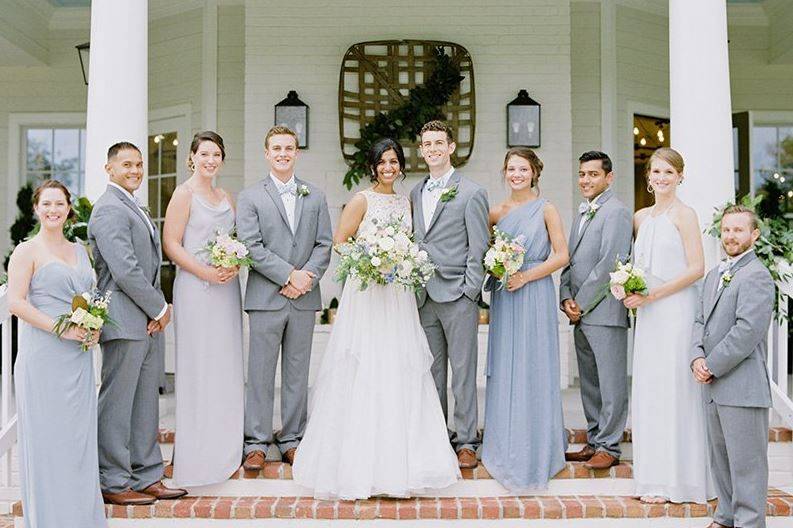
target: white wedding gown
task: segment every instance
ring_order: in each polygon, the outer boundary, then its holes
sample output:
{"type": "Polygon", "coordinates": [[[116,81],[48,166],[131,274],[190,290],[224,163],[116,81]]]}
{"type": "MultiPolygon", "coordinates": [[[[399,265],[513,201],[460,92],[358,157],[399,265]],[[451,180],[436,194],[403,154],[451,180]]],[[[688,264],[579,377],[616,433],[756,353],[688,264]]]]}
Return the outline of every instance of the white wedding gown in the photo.
{"type": "MultiPolygon", "coordinates": [[[[692,502],[703,503],[715,496],[709,469],[702,386],[695,381],[689,365],[692,330],[698,296],[698,288],[696,284],[667,297],[640,307],[637,311],[634,340],[632,396],[633,466],[636,495],[665,497],[673,503],[692,502]]],[[[652,213],[641,223],[635,244],[635,263],[646,271],[648,285],[651,289],[680,275],[688,267],[681,235],[666,213],[653,217],[652,213]]]]}
{"type": "MultiPolygon", "coordinates": [[[[420,324],[414,293],[396,285],[371,285],[361,292],[356,283],[349,281],[343,291],[338,312],[311,396],[307,428],[297,451],[293,471],[293,479],[317,498],[361,499],[376,495],[403,497],[451,485],[460,478],[457,459],[449,442],[446,425],[430,369],[432,357],[424,332],[420,324]]],[[[386,219],[398,214],[409,229],[411,222],[409,202],[405,196],[380,194],[363,190],[369,206],[358,231],[374,219],[386,219]]]]}

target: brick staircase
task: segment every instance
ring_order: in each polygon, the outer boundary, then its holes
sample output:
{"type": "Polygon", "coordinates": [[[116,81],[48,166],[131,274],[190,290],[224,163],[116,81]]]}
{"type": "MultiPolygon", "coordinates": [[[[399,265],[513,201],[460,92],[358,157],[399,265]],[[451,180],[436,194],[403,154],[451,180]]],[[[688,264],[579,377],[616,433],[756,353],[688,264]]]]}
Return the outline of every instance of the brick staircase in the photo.
{"type": "MultiPolygon", "coordinates": [[[[356,501],[320,500],[302,496],[302,490],[292,481],[291,466],[276,459],[267,461],[263,470],[251,472],[240,469],[225,483],[191,489],[191,496],[175,501],[162,501],[150,506],[107,506],[107,513],[111,527],[135,526],[139,528],[194,527],[315,526],[379,526],[386,522],[401,521],[398,526],[438,526],[442,521],[457,520],[455,526],[490,526],[498,519],[498,526],[526,526],[526,520],[532,520],[531,526],[613,528],[706,526],[715,506],[715,500],[708,505],[686,504],[647,505],[630,496],[632,491],[631,434],[627,430],[622,442],[627,459],[609,470],[590,471],[580,463],[569,463],[554,477],[547,490],[532,496],[520,497],[510,496],[489,474],[483,465],[463,472],[463,480],[450,487],[427,496],[405,499],[377,498],[356,501]]],[[[768,502],[769,527],[793,526],[793,431],[782,428],[772,428],[769,432],[769,457],[772,473],[768,502]]],[[[159,438],[166,458],[170,457],[174,436],[173,431],[162,430],[159,438]]],[[[586,440],[584,430],[568,430],[568,438],[573,447],[586,440]]],[[[16,503],[12,510],[18,524],[21,520],[21,503],[16,503]]]]}

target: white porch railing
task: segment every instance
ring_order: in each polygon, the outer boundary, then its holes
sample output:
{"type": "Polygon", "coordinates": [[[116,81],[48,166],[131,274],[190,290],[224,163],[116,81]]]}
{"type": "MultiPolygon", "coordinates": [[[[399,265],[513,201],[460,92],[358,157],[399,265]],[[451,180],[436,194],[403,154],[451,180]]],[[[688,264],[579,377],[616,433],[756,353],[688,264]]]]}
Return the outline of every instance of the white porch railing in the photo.
{"type": "MultiPolygon", "coordinates": [[[[768,334],[768,365],[771,383],[771,388],[773,404],[773,408],[787,427],[793,428],[793,401],[790,397],[788,371],[788,323],[779,324],[773,319],[768,334]]],[[[783,283],[778,283],[779,288],[786,296],[793,297],[793,281],[789,280],[783,283]]]]}
{"type": "Polygon", "coordinates": [[[2,480],[0,480],[0,486],[7,488],[12,485],[12,453],[11,448],[17,443],[17,415],[15,411],[12,416],[11,406],[12,368],[12,328],[5,285],[1,285],[0,290],[0,329],[2,333],[2,357],[1,361],[2,371],[2,385],[0,389],[0,427],[0,463],[2,463],[2,480]]]}

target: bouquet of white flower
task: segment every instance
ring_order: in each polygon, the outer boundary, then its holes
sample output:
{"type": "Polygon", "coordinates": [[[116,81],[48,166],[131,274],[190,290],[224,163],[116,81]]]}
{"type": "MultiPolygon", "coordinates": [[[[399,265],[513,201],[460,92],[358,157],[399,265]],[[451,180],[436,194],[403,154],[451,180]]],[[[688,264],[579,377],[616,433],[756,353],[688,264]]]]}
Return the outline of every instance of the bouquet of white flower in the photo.
{"type": "Polygon", "coordinates": [[[513,237],[493,226],[493,243],[486,253],[484,259],[485,270],[501,282],[502,287],[506,286],[510,276],[520,270],[523,264],[526,251],[524,245],[525,237],[521,235],[513,237]]]}
{"type": "MultiPolygon", "coordinates": [[[[111,293],[109,290],[103,295],[95,289],[90,292],[85,292],[73,297],[71,311],[67,314],[60,315],[56,319],[53,330],[59,337],[71,327],[76,326],[90,332],[102,329],[105,324],[117,325],[109,316],[109,306],[111,293]]],[[[81,350],[87,351],[90,340],[87,336],[85,341],[81,345],[81,350]]]]}
{"type": "MultiPolygon", "coordinates": [[[[592,304],[583,312],[583,316],[589,313],[610,293],[618,301],[622,301],[629,295],[636,293],[643,295],[647,295],[649,291],[645,278],[645,273],[642,268],[630,262],[623,262],[618,259],[616,260],[614,271],[609,274],[610,279],[608,283],[602,285],[592,304]]],[[[636,316],[636,309],[631,309],[631,314],[636,316]]]]}
{"type": "Polygon", "coordinates": [[[251,266],[253,262],[249,254],[249,249],[232,234],[225,233],[218,231],[214,239],[209,242],[206,249],[209,255],[210,265],[228,268],[251,266]]]}
{"type": "Polygon", "coordinates": [[[398,284],[408,289],[417,290],[424,287],[434,272],[435,268],[428,255],[413,240],[411,233],[402,222],[400,218],[393,218],[384,222],[373,221],[362,228],[357,238],[350,238],[347,243],[338,244],[334,249],[341,257],[336,273],[336,280],[343,281],[349,278],[356,278],[362,291],[371,283],[383,285],[398,284]]]}

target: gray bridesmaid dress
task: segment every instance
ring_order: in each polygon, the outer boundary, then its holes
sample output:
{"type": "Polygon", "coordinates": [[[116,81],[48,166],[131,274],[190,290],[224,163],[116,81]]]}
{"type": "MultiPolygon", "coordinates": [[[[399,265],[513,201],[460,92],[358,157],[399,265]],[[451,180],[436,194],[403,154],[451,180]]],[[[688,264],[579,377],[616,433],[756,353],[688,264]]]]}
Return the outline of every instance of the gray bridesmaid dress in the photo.
{"type": "MultiPolygon", "coordinates": [[[[482,461],[490,474],[511,493],[526,493],[546,489],[550,479],[563,468],[566,443],[561,402],[557,303],[556,292],[551,276],[546,276],[512,292],[494,287],[495,281],[491,278],[487,285],[492,292],[487,365],[486,404],[482,461]]],[[[551,246],[543,214],[544,199],[537,199],[512,209],[498,224],[500,230],[513,236],[524,235],[526,252],[522,271],[538,266],[549,257],[551,246]]]]}
{"type": "MultiPolygon", "coordinates": [[[[21,322],[19,354],[15,366],[15,380],[18,418],[19,466],[25,528],[94,528],[107,526],[99,482],[97,439],[97,402],[92,353],[82,351],[78,342],[64,339],[21,322]]],[[[52,261],[39,268],[31,278],[28,300],[34,307],[52,317],[69,312],[73,295],[88,291],[94,286],[94,275],[86,251],[81,247],[76,247],[77,265],[73,267],[60,261],[52,261]]]]}

